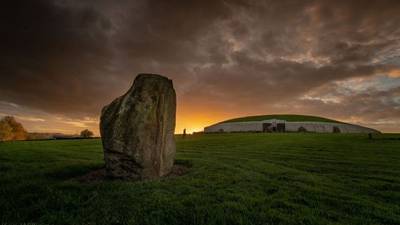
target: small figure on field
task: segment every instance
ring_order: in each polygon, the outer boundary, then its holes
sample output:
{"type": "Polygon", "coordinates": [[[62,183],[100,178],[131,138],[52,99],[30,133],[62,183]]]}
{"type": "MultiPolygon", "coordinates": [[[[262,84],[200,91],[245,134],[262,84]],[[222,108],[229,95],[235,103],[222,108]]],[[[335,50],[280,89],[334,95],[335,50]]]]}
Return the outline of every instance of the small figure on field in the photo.
{"type": "Polygon", "coordinates": [[[186,127],[183,131],[182,138],[186,138],[186,127]]]}

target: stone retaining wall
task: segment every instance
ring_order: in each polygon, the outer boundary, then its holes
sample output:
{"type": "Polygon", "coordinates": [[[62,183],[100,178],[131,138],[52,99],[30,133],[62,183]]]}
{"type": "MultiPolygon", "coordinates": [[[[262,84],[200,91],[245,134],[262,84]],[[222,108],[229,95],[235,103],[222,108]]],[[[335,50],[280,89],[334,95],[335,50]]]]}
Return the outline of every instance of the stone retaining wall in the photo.
{"type": "Polygon", "coordinates": [[[279,123],[285,123],[285,132],[299,132],[300,128],[305,128],[306,132],[327,133],[333,133],[335,129],[341,133],[379,133],[379,131],[369,128],[357,125],[340,123],[324,122],[289,122],[281,120],[267,120],[263,121],[237,122],[220,123],[203,128],[205,133],[226,132],[263,132],[263,123],[270,123],[274,126],[279,123]]]}

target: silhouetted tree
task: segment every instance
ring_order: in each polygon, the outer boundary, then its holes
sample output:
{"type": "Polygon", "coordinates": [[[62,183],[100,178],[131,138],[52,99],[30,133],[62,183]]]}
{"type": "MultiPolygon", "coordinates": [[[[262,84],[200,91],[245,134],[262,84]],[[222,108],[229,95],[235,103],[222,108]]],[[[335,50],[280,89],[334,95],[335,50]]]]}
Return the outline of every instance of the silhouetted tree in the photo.
{"type": "Polygon", "coordinates": [[[12,116],[5,116],[7,117],[3,117],[0,121],[0,140],[4,141],[9,140],[26,140],[28,136],[27,132],[24,128],[21,123],[17,122],[12,116]]]}
{"type": "Polygon", "coordinates": [[[81,130],[80,136],[84,138],[89,138],[93,136],[94,135],[93,132],[87,129],[86,129],[82,131],[81,130]]]}

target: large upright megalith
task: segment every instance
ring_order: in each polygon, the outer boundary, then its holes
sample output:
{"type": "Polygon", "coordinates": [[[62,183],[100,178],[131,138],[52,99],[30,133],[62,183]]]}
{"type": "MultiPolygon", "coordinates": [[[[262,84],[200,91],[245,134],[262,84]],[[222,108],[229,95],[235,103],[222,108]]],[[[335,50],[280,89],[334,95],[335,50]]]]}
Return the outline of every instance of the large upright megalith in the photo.
{"type": "Polygon", "coordinates": [[[168,174],[172,168],[176,151],[174,137],[176,106],[176,95],[174,90],[172,81],[165,77],[154,74],[139,74],[134,81],[133,85],[126,94],[116,99],[110,104],[104,107],[102,111],[100,126],[107,174],[112,177],[119,178],[142,179],[150,179],[162,176],[168,174]]]}

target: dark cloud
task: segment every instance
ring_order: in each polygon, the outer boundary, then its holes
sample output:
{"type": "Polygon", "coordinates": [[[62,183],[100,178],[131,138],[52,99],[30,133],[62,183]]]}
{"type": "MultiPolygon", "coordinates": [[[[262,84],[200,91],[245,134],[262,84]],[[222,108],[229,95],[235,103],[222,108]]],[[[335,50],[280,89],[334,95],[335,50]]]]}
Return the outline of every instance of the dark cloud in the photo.
{"type": "Polygon", "coordinates": [[[337,87],[331,87],[324,90],[325,91],[319,90],[317,96],[328,96],[331,98],[320,98],[298,99],[295,103],[294,101],[290,102],[287,105],[277,106],[282,110],[294,113],[302,112],[308,114],[323,114],[330,117],[377,128],[390,132],[398,132],[398,128],[400,125],[399,115],[400,117],[400,87],[394,88],[387,90],[377,90],[373,88],[359,93],[346,94],[337,92],[337,87]]]}
{"type": "Polygon", "coordinates": [[[0,101],[16,103],[25,107],[71,118],[96,117],[102,106],[127,89],[136,74],[140,72],[149,72],[165,74],[174,79],[183,118],[189,112],[197,111],[230,112],[223,115],[234,115],[260,113],[286,113],[299,106],[297,113],[307,112],[313,114],[330,115],[345,120],[351,118],[364,103],[370,106],[366,118],[373,119],[398,116],[399,101],[395,100],[394,90],[376,91],[368,97],[361,93],[341,97],[342,101],[331,105],[342,112],[332,114],[326,103],[316,100],[299,100],[313,90],[324,89],[337,96],[335,82],[360,77],[371,77],[384,75],[400,68],[400,2],[396,0],[352,1],[283,0],[278,1],[233,0],[155,1],[62,1],[39,0],[35,1],[8,1],[1,10],[1,33],[0,101]],[[382,108],[382,98],[391,103],[382,108]]]}
{"type": "Polygon", "coordinates": [[[1,27],[5,30],[0,41],[2,52],[0,58],[2,65],[0,69],[1,76],[0,89],[2,99],[57,113],[79,113],[94,109],[92,105],[99,102],[97,97],[102,95],[109,82],[107,67],[112,57],[109,40],[106,33],[112,28],[109,21],[92,8],[87,7],[77,8],[69,8],[52,1],[40,1],[12,1],[2,8],[2,14],[1,27]]]}

